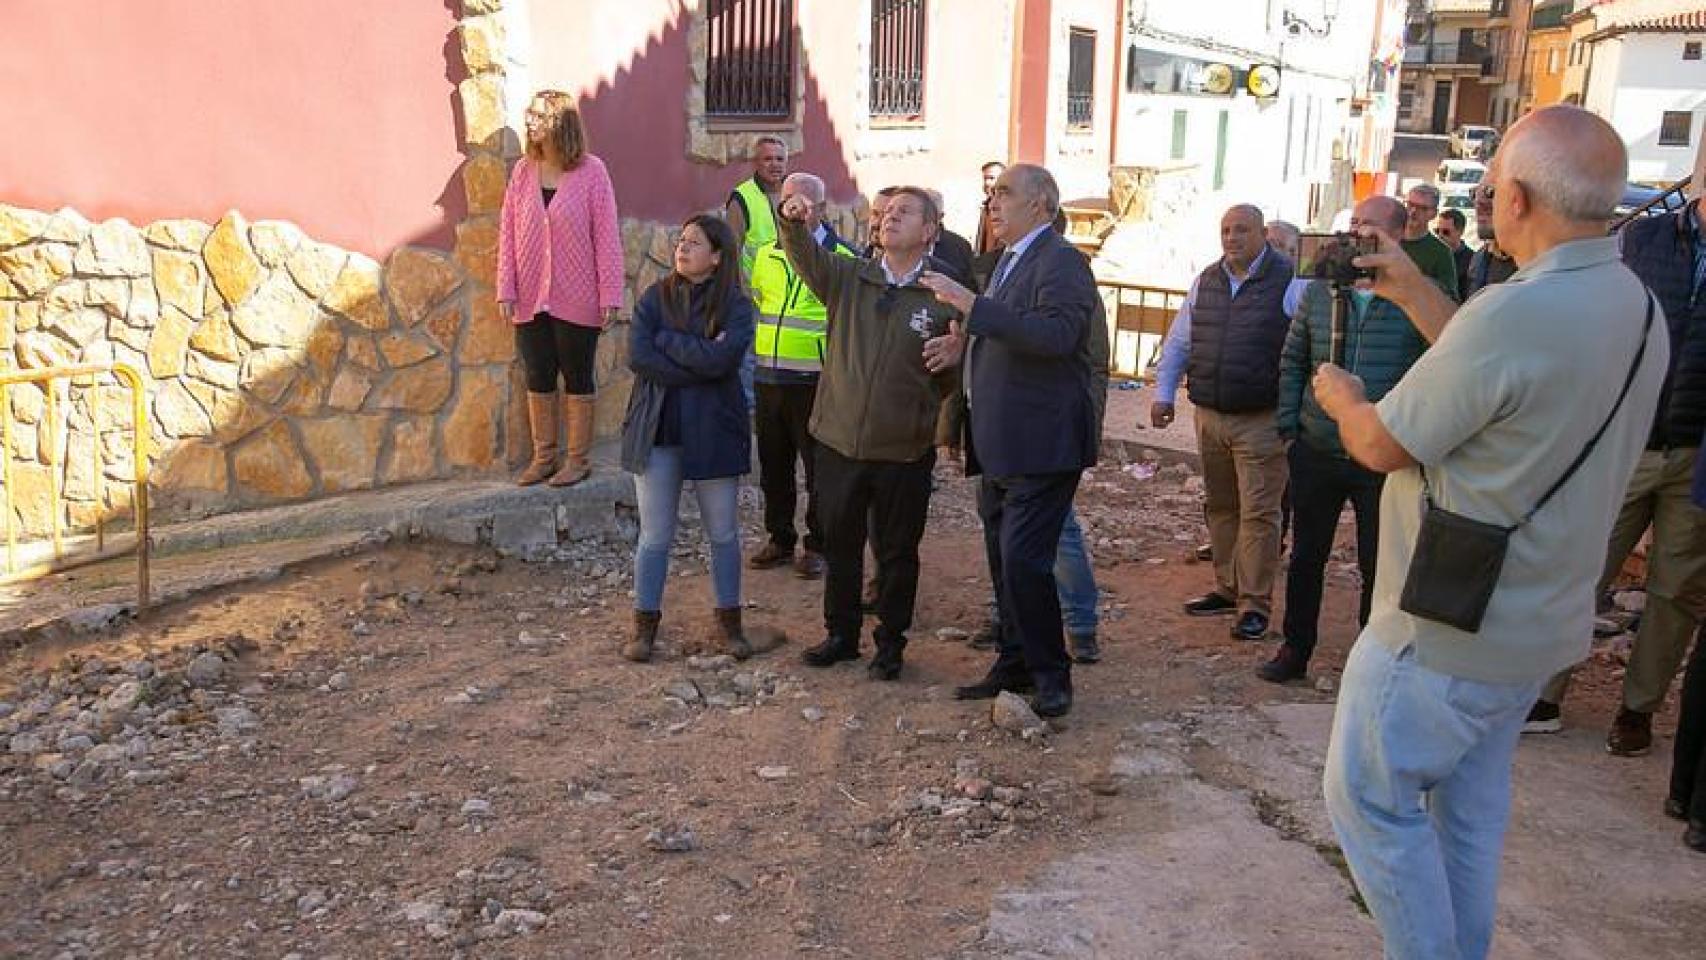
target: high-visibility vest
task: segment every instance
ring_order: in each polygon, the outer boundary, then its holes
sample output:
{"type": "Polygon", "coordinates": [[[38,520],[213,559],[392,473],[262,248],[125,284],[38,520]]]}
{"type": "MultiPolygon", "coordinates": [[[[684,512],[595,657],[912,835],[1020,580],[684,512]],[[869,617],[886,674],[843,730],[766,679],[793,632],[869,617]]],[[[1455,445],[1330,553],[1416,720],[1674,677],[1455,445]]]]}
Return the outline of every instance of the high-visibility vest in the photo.
{"type": "Polygon", "coordinates": [[[771,199],[752,177],[737,185],[734,193],[743,200],[747,220],[745,236],[741,238],[740,264],[743,276],[750,278],[756,253],[762,247],[776,240],[778,236],[771,199]]]}
{"type": "MultiPolygon", "coordinates": [[[[759,248],[755,257],[750,283],[758,314],[753,351],[760,367],[803,373],[821,373],[827,320],[826,308],[794,270],[779,242],[774,241],[759,248]]],[[[842,242],[832,249],[838,255],[854,258],[856,253],[842,242]]]]}

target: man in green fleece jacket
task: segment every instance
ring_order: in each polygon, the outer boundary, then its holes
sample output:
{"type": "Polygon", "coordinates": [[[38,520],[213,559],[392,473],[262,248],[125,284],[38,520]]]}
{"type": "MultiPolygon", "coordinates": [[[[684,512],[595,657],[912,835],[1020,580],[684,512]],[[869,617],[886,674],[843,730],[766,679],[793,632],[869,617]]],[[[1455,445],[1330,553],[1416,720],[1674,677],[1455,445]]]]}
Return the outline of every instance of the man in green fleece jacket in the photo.
{"type": "Polygon", "coordinates": [[[818,215],[809,199],[798,194],[782,204],[779,228],[782,246],[797,273],[828,310],[822,371],[809,429],[817,445],[817,485],[827,564],[824,596],[825,640],[802,654],[807,665],[823,667],[858,658],[863,616],[861,597],[864,549],[868,535],[877,566],[876,653],[867,669],[873,680],[897,680],[914,608],[919,570],[918,546],[925,527],[935,459],[935,426],[942,400],[954,387],[954,372],[932,374],[925,366],[925,344],[950,335],[950,323],[961,316],[917,282],[924,269],[944,269],[926,255],[940,228],[941,211],[927,190],[903,186],[892,193],[879,226],[880,254],[861,261],[829,253],[813,240],[809,228],[818,215]]]}
{"type": "Polygon", "coordinates": [[[1449,247],[1432,232],[1431,224],[1439,209],[1441,195],[1437,187],[1424,183],[1409,189],[1404,202],[1407,218],[1401,237],[1401,247],[1417,265],[1423,274],[1433,280],[1452,300],[1461,301],[1461,292],[1458,288],[1456,263],[1449,247]]]}
{"type": "MultiPolygon", "coordinates": [[[[1315,647],[1325,571],[1342,509],[1347,499],[1354,509],[1357,527],[1357,558],[1362,581],[1358,623],[1366,624],[1370,611],[1378,545],[1378,516],[1384,477],[1348,459],[1336,425],[1317,403],[1310,381],[1316,368],[1330,359],[1333,288],[1324,280],[1312,280],[1306,288],[1282,349],[1277,420],[1280,435],[1291,442],[1288,454],[1293,515],[1293,543],[1287,576],[1282,646],[1257,672],[1262,679],[1278,683],[1303,678],[1315,647]]],[[[1362,289],[1347,291],[1344,367],[1362,378],[1371,401],[1386,395],[1422,354],[1427,344],[1399,306],[1362,289]]],[[[1406,225],[1406,207],[1390,196],[1372,196],[1353,209],[1351,230],[1371,227],[1399,237],[1406,225]]]]}

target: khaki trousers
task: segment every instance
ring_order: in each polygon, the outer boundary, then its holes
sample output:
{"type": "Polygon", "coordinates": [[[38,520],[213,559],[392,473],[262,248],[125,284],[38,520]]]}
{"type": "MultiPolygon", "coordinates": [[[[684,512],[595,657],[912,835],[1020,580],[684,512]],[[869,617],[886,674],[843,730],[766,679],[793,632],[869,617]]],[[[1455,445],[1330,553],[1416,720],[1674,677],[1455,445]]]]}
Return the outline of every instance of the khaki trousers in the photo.
{"type": "Polygon", "coordinates": [[[1243,414],[1225,414],[1198,406],[1195,415],[1205,488],[1206,510],[1215,567],[1217,593],[1237,601],[1239,613],[1255,612],[1271,617],[1273,583],[1278,568],[1281,537],[1281,502],[1288,474],[1285,446],[1278,434],[1274,411],[1243,414]]]}
{"type": "MultiPolygon", "coordinates": [[[[1649,552],[1646,603],[1624,678],[1623,705],[1629,710],[1647,713],[1658,711],[1686,653],[1697,624],[1706,613],[1706,513],[1690,501],[1691,480],[1698,448],[1643,452],[1632,477],[1609,541],[1606,565],[1597,588],[1599,595],[1609,588],[1643,533],[1651,526],[1653,534],[1649,552]]],[[[1541,699],[1554,703],[1562,702],[1572,673],[1568,669],[1555,676],[1542,693],[1541,699]]]]}

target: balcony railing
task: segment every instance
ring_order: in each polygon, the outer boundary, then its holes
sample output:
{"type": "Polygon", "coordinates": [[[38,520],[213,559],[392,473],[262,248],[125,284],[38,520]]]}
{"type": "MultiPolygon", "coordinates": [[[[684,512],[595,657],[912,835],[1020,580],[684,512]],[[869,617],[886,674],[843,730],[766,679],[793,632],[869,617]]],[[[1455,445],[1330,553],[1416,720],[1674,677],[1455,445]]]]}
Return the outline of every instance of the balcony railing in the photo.
{"type": "Polygon", "coordinates": [[[1412,43],[1405,46],[1404,60],[1405,64],[1470,66],[1480,68],[1491,60],[1492,52],[1486,45],[1451,42],[1437,42],[1432,44],[1422,43],[1412,43]]]}

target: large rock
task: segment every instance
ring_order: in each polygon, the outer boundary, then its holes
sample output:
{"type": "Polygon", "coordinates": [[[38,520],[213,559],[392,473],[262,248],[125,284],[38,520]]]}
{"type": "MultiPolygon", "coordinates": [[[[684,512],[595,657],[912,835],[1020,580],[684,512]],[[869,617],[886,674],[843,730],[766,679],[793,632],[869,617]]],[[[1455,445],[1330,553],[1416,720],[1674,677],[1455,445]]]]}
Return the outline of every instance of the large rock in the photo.
{"type": "Polygon", "coordinates": [[[331,383],[331,375],[321,373],[312,369],[305,369],[294,381],[285,399],[279,406],[280,411],[287,416],[298,418],[322,414],[331,383]]]}
{"type": "Polygon", "coordinates": [[[137,277],[146,275],[150,265],[148,251],[140,232],[127,221],[120,219],[106,221],[93,228],[75,254],[74,263],[77,272],[85,275],[115,277],[137,277]]]}
{"type": "Polygon", "coordinates": [[[163,305],[176,308],[191,318],[200,318],[206,298],[205,283],[205,272],[199,257],[169,250],[154,250],[152,258],[152,268],[157,297],[163,305]]]}
{"type": "MultiPolygon", "coordinates": [[[[84,304],[99,308],[110,317],[128,320],[132,290],[132,281],[122,278],[97,278],[82,282],[84,304]]],[[[148,316],[142,311],[141,322],[131,325],[151,328],[154,317],[148,316]]],[[[55,293],[71,284],[67,283],[55,288],[55,293]]]]}
{"type": "Polygon", "coordinates": [[[317,300],[327,293],[340,274],[348,257],[344,251],[332,245],[306,240],[286,260],[285,265],[290,276],[307,295],[317,300]]]}
{"type": "Polygon", "coordinates": [[[399,332],[391,332],[379,338],[379,349],[387,364],[394,369],[412,366],[438,355],[440,351],[432,341],[423,336],[399,332]]]}
{"type": "Polygon", "coordinates": [[[300,349],[321,318],[317,308],[283,272],[275,272],[256,291],[253,296],[232,311],[231,322],[234,329],[253,346],[291,347],[300,349]]]}
{"type": "Polygon", "coordinates": [[[177,310],[168,310],[159,320],[148,343],[147,350],[150,371],[155,378],[160,379],[175,377],[184,372],[187,346],[194,327],[190,319],[177,310]]]}
{"type": "Polygon", "coordinates": [[[284,266],[287,260],[305,240],[302,230],[294,224],[285,221],[270,220],[254,223],[249,230],[249,240],[257,258],[265,268],[274,269],[284,266]]]}
{"type": "Polygon", "coordinates": [[[242,389],[267,404],[277,404],[286,394],[299,372],[297,359],[292,351],[275,348],[268,348],[252,352],[244,358],[240,378],[242,389]]]}
{"type": "Polygon", "coordinates": [[[275,421],[276,415],[245,393],[213,386],[210,407],[215,426],[213,438],[222,444],[233,444],[252,434],[261,428],[275,421]]]}
{"type": "Polygon", "coordinates": [[[471,278],[490,289],[496,289],[498,223],[496,217],[485,216],[472,218],[457,225],[455,255],[457,261],[471,278]]]}
{"type": "Polygon", "coordinates": [[[190,348],[216,360],[234,362],[241,359],[243,351],[231,326],[229,310],[220,309],[207,315],[197,326],[189,341],[190,348]]]}
{"type": "Polygon", "coordinates": [[[326,403],[333,409],[346,412],[352,412],[360,409],[373,388],[373,376],[356,365],[345,365],[337,374],[333,382],[326,403]]]}
{"type": "Polygon", "coordinates": [[[461,169],[468,209],[471,214],[491,214],[500,211],[507,184],[509,171],[501,157],[493,153],[478,153],[469,159],[461,169]]]}
{"type": "Polygon", "coordinates": [[[305,360],[309,368],[329,381],[343,348],[344,336],[336,324],[328,318],[323,317],[309,336],[303,351],[305,360]]]}
{"type": "Polygon", "coordinates": [[[55,502],[52,495],[52,476],[48,467],[32,462],[15,462],[11,479],[13,486],[12,505],[22,533],[31,534],[42,534],[51,529],[55,502]]]}
{"type": "Polygon", "coordinates": [[[349,362],[359,365],[369,371],[378,372],[381,368],[377,347],[373,336],[364,334],[348,337],[346,355],[349,362]]]}
{"type": "Polygon", "coordinates": [[[91,229],[92,224],[81,214],[68,206],[57,211],[49,221],[41,238],[47,241],[70,244],[74,247],[80,245],[91,229]]]}
{"type": "Polygon", "coordinates": [[[503,70],[505,55],[505,32],[500,18],[493,16],[480,16],[465,18],[459,27],[460,49],[464,65],[469,74],[475,74],[503,70]]]}
{"type": "Polygon", "coordinates": [[[142,231],[147,242],[157,247],[188,252],[201,252],[213,228],[197,220],[180,219],[153,222],[142,231]]]}
{"type": "Polygon", "coordinates": [[[322,298],[322,305],[368,330],[381,331],[390,328],[390,312],[381,294],[381,269],[375,261],[360,254],[349,254],[337,278],[322,298]]]}
{"type": "Polygon", "coordinates": [[[507,122],[504,92],[504,79],[501,74],[489,73],[467,77],[457,84],[463,122],[463,142],[465,146],[501,152],[504,142],[507,122]]]}
{"type": "Polygon", "coordinates": [[[247,223],[239,213],[231,211],[214,227],[202,249],[202,253],[214,287],[228,305],[236,306],[248,298],[260,285],[265,270],[249,245],[247,234],[247,223]]]}
{"type": "Polygon", "coordinates": [[[109,319],[106,313],[97,308],[80,306],[69,310],[48,312],[43,318],[46,329],[58,332],[68,341],[79,346],[86,346],[107,329],[109,319]]]}
{"type": "Polygon", "coordinates": [[[386,291],[400,323],[406,327],[415,327],[425,318],[430,310],[453,292],[460,281],[459,271],[440,254],[416,248],[404,247],[395,251],[389,259],[384,277],[386,291]]]}
{"type": "Polygon", "coordinates": [[[389,457],[382,472],[381,483],[390,484],[429,479],[436,475],[438,462],[434,448],[434,423],[430,417],[400,417],[393,426],[389,457]]]}
{"type": "Polygon", "coordinates": [[[153,481],[155,488],[182,493],[196,493],[222,495],[228,493],[230,480],[226,449],[218,444],[196,440],[177,444],[163,459],[156,469],[153,481]]]}
{"type": "Polygon", "coordinates": [[[13,247],[0,252],[0,273],[4,275],[29,298],[36,298],[47,292],[52,286],[71,274],[73,269],[73,248],[64,244],[35,242],[13,247]]]}
{"type": "Polygon", "coordinates": [[[443,350],[450,351],[455,349],[465,319],[464,297],[458,297],[447,301],[429,314],[423,324],[424,329],[443,350]]]}
{"type": "Polygon", "coordinates": [[[378,409],[397,410],[415,413],[429,413],[438,411],[449,397],[452,387],[452,370],[447,358],[439,357],[411,367],[395,371],[379,390],[375,405],[378,409]]]}
{"type": "Polygon", "coordinates": [[[471,291],[469,305],[469,322],[458,353],[458,361],[464,365],[509,362],[516,357],[514,325],[502,316],[490,288],[478,287],[471,291]]]}
{"type": "Polygon", "coordinates": [[[234,473],[240,492],[248,496],[263,499],[300,499],[313,491],[313,479],[304,466],[303,456],[288,425],[281,420],[259,431],[238,447],[233,456],[234,473]]]}
{"type": "Polygon", "coordinates": [[[318,420],[303,420],[298,423],[306,450],[319,475],[323,492],[330,493],[373,487],[381,445],[386,434],[387,418],[383,415],[362,416],[347,416],[318,420]]]}
{"type": "Polygon", "coordinates": [[[499,420],[505,406],[508,376],[506,367],[464,368],[460,371],[457,397],[442,425],[443,455],[452,467],[488,469],[499,459],[499,420]]]}
{"type": "Polygon", "coordinates": [[[169,437],[177,438],[206,436],[212,432],[213,425],[209,414],[196,399],[188,386],[180,380],[174,378],[157,387],[154,394],[154,412],[162,432],[169,437]]]}
{"type": "Polygon", "coordinates": [[[0,251],[35,239],[43,235],[51,218],[47,213],[0,203],[0,251]]]}

